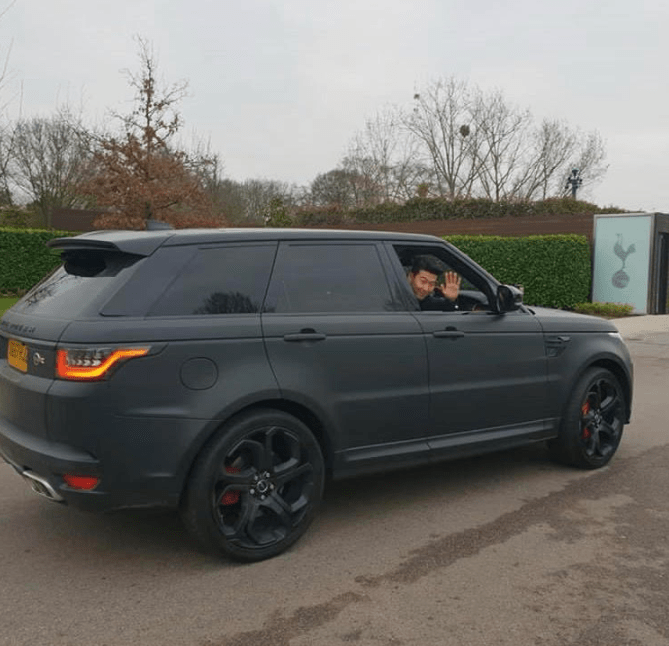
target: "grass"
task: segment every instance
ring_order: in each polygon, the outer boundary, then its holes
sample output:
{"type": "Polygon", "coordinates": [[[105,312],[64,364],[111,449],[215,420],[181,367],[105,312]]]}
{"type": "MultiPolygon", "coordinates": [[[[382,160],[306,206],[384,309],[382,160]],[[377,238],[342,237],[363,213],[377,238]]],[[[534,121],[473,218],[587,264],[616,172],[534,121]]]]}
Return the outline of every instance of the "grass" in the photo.
{"type": "Polygon", "coordinates": [[[610,318],[619,318],[629,316],[633,313],[634,308],[631,304],[592,302],[576,304],[573,308],[575,312],[610,318]]]}
{"type": "Polygon", "coordinates": [[[0,297],[0,316],[16,302],[19,298],[14,298],[0,297]]]}

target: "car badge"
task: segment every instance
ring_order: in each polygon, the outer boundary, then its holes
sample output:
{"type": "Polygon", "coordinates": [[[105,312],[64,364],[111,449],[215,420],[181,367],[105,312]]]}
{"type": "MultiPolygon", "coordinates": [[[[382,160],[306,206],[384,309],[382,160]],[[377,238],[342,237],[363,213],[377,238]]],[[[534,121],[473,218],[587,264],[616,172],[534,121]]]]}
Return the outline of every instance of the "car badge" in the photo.
{"type": "Polygon", "coordinates": [[[42,355],[37,352],[36,351],[33,355],[33,363],[36,367],[37,366],[45,364],[45,359],[42,355]]]}

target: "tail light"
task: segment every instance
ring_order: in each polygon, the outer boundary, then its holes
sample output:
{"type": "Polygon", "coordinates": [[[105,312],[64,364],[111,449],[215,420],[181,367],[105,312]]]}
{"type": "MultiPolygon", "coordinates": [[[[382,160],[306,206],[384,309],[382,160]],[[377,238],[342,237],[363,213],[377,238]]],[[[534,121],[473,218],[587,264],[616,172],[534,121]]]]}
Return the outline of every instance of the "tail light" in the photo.
{"type": "Polygon", "coordinates": [[[71,488],[80,490],[89,491],[93,490],[99,483],[100,479],[95,476],[85,476],[70,474],[63,475],[64,482],[71,488]]]}
{"type": "Polygon", "coordinates": [[[112,370],[132,358],[144,356],[149,352],[150,347],[127,347],[125,348],[114,348],[64,349],[58,350],[56,361],[56,376],[61,379],[83,381],[94,381],[106,379],[112,370]]]}

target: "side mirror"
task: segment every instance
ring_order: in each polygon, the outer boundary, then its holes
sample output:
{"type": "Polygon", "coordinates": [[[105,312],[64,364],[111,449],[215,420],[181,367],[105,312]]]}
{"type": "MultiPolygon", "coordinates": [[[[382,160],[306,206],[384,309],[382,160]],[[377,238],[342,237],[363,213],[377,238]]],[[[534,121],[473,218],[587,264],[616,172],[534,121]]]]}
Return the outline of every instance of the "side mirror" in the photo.
{"type": "Polygon", "coordinates": [[[518,310],[522,304],[523,292],[520,288],[510,285],[501,285],[497,288],[496,299],[496,307],[498,312],[500,313],[518,310]]]}

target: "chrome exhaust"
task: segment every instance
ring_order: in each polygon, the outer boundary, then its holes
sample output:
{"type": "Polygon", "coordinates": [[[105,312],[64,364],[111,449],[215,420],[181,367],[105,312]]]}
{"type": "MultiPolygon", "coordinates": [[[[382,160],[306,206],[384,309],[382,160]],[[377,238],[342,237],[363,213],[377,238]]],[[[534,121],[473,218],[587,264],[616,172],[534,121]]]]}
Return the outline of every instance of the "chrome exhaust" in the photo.
{"type": "Polygon", "coordinates": [[[58,502],[64,501],[63,497],[59,495],[47,480],[37,475],[30,471],[21,471],[21,474],[28,483],[34,492],[50,500],[58,502]]]}

